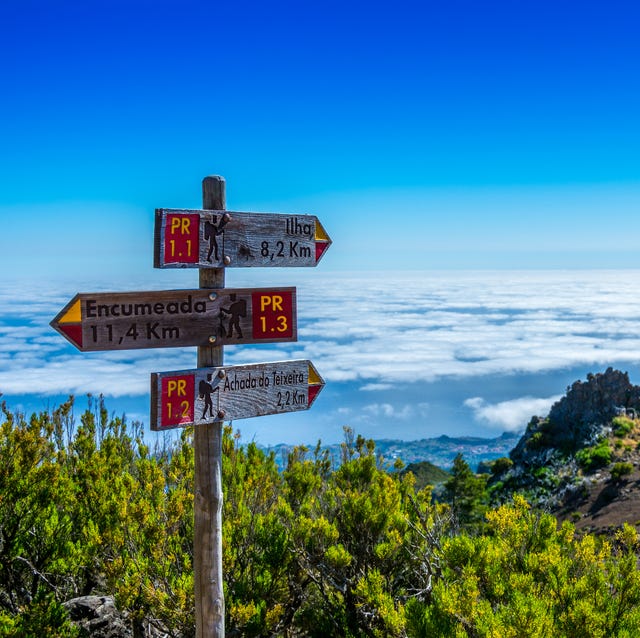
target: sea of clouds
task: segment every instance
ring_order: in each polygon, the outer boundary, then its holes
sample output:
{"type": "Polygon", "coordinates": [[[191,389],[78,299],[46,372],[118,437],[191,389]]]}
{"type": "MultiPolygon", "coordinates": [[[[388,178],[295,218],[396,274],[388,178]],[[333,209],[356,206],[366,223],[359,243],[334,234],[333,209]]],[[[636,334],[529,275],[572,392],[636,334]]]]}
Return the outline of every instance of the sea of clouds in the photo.
{"type": "MultiPolygon", "coordinates": [[[[226,277],[228,286],[296,285],[298,289],[298,343],[224,348],[226,364],[305,358],[312,360],[328,384],[310,411],[237,422],[244,436],[266,444],[340,441],[343,425],[350,425],[367,437],[416,439],[443,434],[494,436],[505,430],[521,431],[533,414],[545,414],[572,381],[611,365],[629,371],[632,381],[639,382],[640,271],[562,271],[398,273],[311,273],[298,270],[262,276],[262,280],[226,277]]],[[[149,373],[195,367],[194,348],[87,353],[79,353],[48,325],[51,320],[77,291],[144,290],[160,287],[131,282],[103,282],[82,287],[68,282],[7,281],[0,283],[0,390],[10,402],[28,411],[54,404],[68,395],[104,394],[110,407],[148,423],[149,373]]],[[[194,285],[179,272],[168,287],[188,288],[194,285]]]]}

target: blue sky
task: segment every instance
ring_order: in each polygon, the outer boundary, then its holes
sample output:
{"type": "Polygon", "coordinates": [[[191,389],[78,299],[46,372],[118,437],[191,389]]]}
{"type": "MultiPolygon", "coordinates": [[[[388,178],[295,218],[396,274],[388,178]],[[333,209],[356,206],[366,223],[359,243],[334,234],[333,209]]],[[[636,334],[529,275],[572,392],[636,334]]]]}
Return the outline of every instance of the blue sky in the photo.
{"type": "Polygon", "coordinates": [[[289,3],[109,0],[88,2],[9,0],[0,7],[3,98],[0,102],[0,211],[10,258],[28,269],[23,241],[36,240],[49,264],[54,257],[69,270],[68,252],[74,248],[89,267],[94,262],[82,250],[94,233],[104,238],[98,261],[108,270],[111,261],[149,264],[138,242],[148,251],[152,212],[155,207],[194,207],[200,205],[200,180],[209,173],[226,176],[229,209],[318,212],[336,242],[326,268],[517,267],[609,267],[634,266],[639,241],[640,165],[636,159],[640,141],[640,41],[636,35],[640,9],[634,2],[446,2],[396,2],[392,6],[357,2],[289,3]],[[25,215],[37,216],[37,225],[18,221],[25,215]]]}
{"type": "MultiPolygon", "coordinates": [[[[227,285],[296,285],[314,313],[343,314],[353,294],[353,313],[363,313],[357,293],[368,286],[369,328],[384,326],[386,307],[371,305],[377,291],[389,290],[405,270],[422,272],[426,282],[393,303],[419,305],[413,334],[434,311],[425,300],[450,298],[430,278],[439,271],[589,270],[589,283],[572,289],[561,277],[531,284],[541,306],[527,313],[525,323],[551,312],[567,329],[544,331],[535,352],[573,345],[570,355],[543,359],[515,347],[531,333],[483,333],[495,309],[483,295],[496,293],[493,276],[462,285],[448,278],[455,307],[462,289],[475,315],[488,320],[475,326],[443,318],[438,348],[421,338],[415,348],[416,383],[399,400],[398,387],[359,372],[383,365],[378,356],[385,340],[340,336],[328,315],[322,322],[301,307],[300,347],[231,354],[241,360],[304,352],[323,363],[334,388],[325,388],[325,427],[334,428],[339,418],[358,420],[366,433],[379,433],[386,415],[405,415],[407,422],[435,415],[435,395],[448,396],[446,377],[462,384],[437,415],[440,431],[449,423],[486,432],[512,426],[515,406],[525,410],[562,392],[566,383],[607,362],[635,365],[626,337],[631,328],[603,327],[596,308],[615,281],[592,271],[638,268],[640,249],[640,40],[637,35],[640,7],[634,2],[466,2],[324,3],[95,0],[89,2],[8,0],[0,5],[0,87],[0,284],[4,293],[0,330],[0,385],[16,381],[15,398],[32,406],[20,377],[38,366],[20,358],[30,347],[42,355],[42,392],[51,397],[97,390],[96,371],[113,361],[60,349],[47,322],[76,291],[194,287],[196,271],[176,273],[152,269],[154,208],[201,206],[201,179],[219,173],[227,179],[227,206],[232,210],[312,213],[318,215],[335,243],[312,272],[227,273],[227,285]],[[473,348],[477,329],[486,338],[513,345],[518,355],[491,366],[496,357],[481,352],[475,364],[452,347],[473,348]],[[356,348],[370,357],[346,361],[356,348]],[[367,286],[347,274],[369,274],[367,286]],[[432,372],[444,361],[450,377],[432,372]],[[598,346],[579,340],[594,333],[598,346]],[[51,374],[69,383],[51,383],[51,374]]],[[[128,387],[137,387],[133,367],[146,385],[149,371],[189,367],[190,349],[167,356],[135,355],[124,362],[128,387]]],[[[624,297],[625,321],[634,322],[633,274],[614,295],[624,297]]],[[[519,317],[517,295],[532,295],[527,284],[513,285],[507,315],[519,317]]],[[[143,415],[146,390],[136,390],[126,409],[143,415]]],[[[386,328],[395,339],[405,332],[401,321],[386,328]]],[[[391,367],[392,384],[405,384],[398,366],[391,367]]]]}

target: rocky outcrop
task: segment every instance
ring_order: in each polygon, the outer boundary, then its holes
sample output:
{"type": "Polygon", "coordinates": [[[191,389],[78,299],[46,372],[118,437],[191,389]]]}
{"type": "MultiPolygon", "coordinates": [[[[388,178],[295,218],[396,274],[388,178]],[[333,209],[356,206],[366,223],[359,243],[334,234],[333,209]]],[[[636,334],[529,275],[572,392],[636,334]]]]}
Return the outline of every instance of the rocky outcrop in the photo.
{"type": "Polygon", "coordinates": [[[586,446],[593,445],[598,438],[604,434],[609,423],[621,408],[638,410],[640,406],[640,386],[633,385],[629,380],[628,373],[609,368],[603,373],[589,374],[586,381],[576,381],[568,388],[565,396],[553,405],[547,417],[532,417],[525,433],[509,456],[514,462],[530,466],[544,465],[557,450],[564,455],[571,454],[586,446]]]}
{"type": "Polygon", "coordinates": [[[552,406],[548,416],[549,423],[559,447],[567,445],[575,448],[590,444],[593,437],[593,427],[610,422],[617,412],[617,408],[638,409],[640,405],[640,387],[632,384],[629,380],[628,373],[615,370],[610,367],[604,373],[587,375],[587,381],[575,381],[567,391],[566,396],[552,406]]]}
{"type": "Polygon", "coordinates": [[[133,633],[129,628],[126,618],[116,607],[113,597],[107,596],[83,596],[68,601],[64,603],[71,621],[81,629],[81,634],[95,638],[133,638],[133,633]]]}
{"type": "Polygon", "coordinates": [[[119,611],[112,596],[100,596],[91,595],[75,598],[64,603],[70,619],[80,630],[80,635],[84,638],[136,638],[140,636],[147,638],[176,638],[178,634],[168,632],[161,628],[159,623],[152,623],[147,619],[140,623],[136,631],[132,629],[132,624],[127,614],[119,611]]]}
{"type": "Polygon", "coordinates": [[[546,417],[533,416],[525,432],[509,455],[512,465],[503,467],[494,466],[489,483],[494,504],[509,501],[515,492],[523,493],[531,503],[554,511],[588,492],[593,484],[611,481],[610,466],[616,462],[630,462],[635,468],[638,445],[638,421],[634,420],[640,408],[640,387],[631,383],[627,373],[609,367],[604,373],[588,374],[586,381],[576,381],[568,388],[565,396],[554,404],[546,417]],[[635,415],[629,422],[627,435],[616,429],[614,418],[622,413],[635,415]]]}

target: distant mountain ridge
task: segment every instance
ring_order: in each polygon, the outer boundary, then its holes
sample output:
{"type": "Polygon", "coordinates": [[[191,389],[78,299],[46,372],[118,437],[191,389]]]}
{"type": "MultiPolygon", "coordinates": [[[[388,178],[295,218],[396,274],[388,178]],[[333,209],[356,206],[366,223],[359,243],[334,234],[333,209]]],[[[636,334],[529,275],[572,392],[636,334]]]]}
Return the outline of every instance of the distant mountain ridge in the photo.
{"type": "MultiPolygon", "coordinates": [[[[448,469],[452,467],[453,461],[457,454],[462,454],[469,465],[474,468],[483,463],[489,463],[498,458],[506,456],[513,449],[520,439],[520,434],[505,433],[495,438],[467,437],[450,437],[446,435],[411,441],[405,441],[394,439],[385,439],[375,440],[375,448],[376,454],[381,455],[391,466],[399,458],[405,465],[427,461],[443,469],[448,469]]],[[[280,444],[279,445],[262,448],[268,451],[274,451],[278,463],[282,468],[286,463],[287,454],[296,446],[280,444]]],[[[337,466],[341,456],[341,443],[321,446],[322,450],[328,449],[337,466]]]]}

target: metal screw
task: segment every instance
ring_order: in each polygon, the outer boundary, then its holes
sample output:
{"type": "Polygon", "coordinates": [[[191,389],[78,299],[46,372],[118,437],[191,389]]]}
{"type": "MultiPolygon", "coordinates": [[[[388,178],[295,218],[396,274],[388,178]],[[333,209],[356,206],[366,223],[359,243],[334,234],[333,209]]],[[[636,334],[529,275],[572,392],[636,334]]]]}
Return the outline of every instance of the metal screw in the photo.
{"type": "Polygon", "coordinates": [[[225,265],[229,265],[231,262],[231,257],[227,255],[225,255],[223,259],[223,261],[225,265]]]}
{"type": "Polygon", "coordinates": [[[222,219],[224,222],[228,222],[231,220],[231,216],[229,213],[225,213],[222,218],[222,219]]]}
{"type": "Polygon", "coordinates": [[[218,376],[220,379],[224,379],[226,375],[226,373],[224,369],[220,369],[218,372],[218,376]]]}
{"type": "Polygon", "coordinates": [[[217,418],[220,419],[224,419],[225,415],[226,414],[224,410],[221,410],[217,412],[217,418]]]}
{"type": "Polygon", "coordinates": [[[212,336],[209,337],[208,341],[213,344],[214,343],[217,341],[217,337],[212,335],[212,336]]]}
{"type": "Polygon", "coordinates": [[[218,295],[216,292],[211,292],[209,295],[209,299],[212,301],[214,301],[217,299],[218,295]]]}

